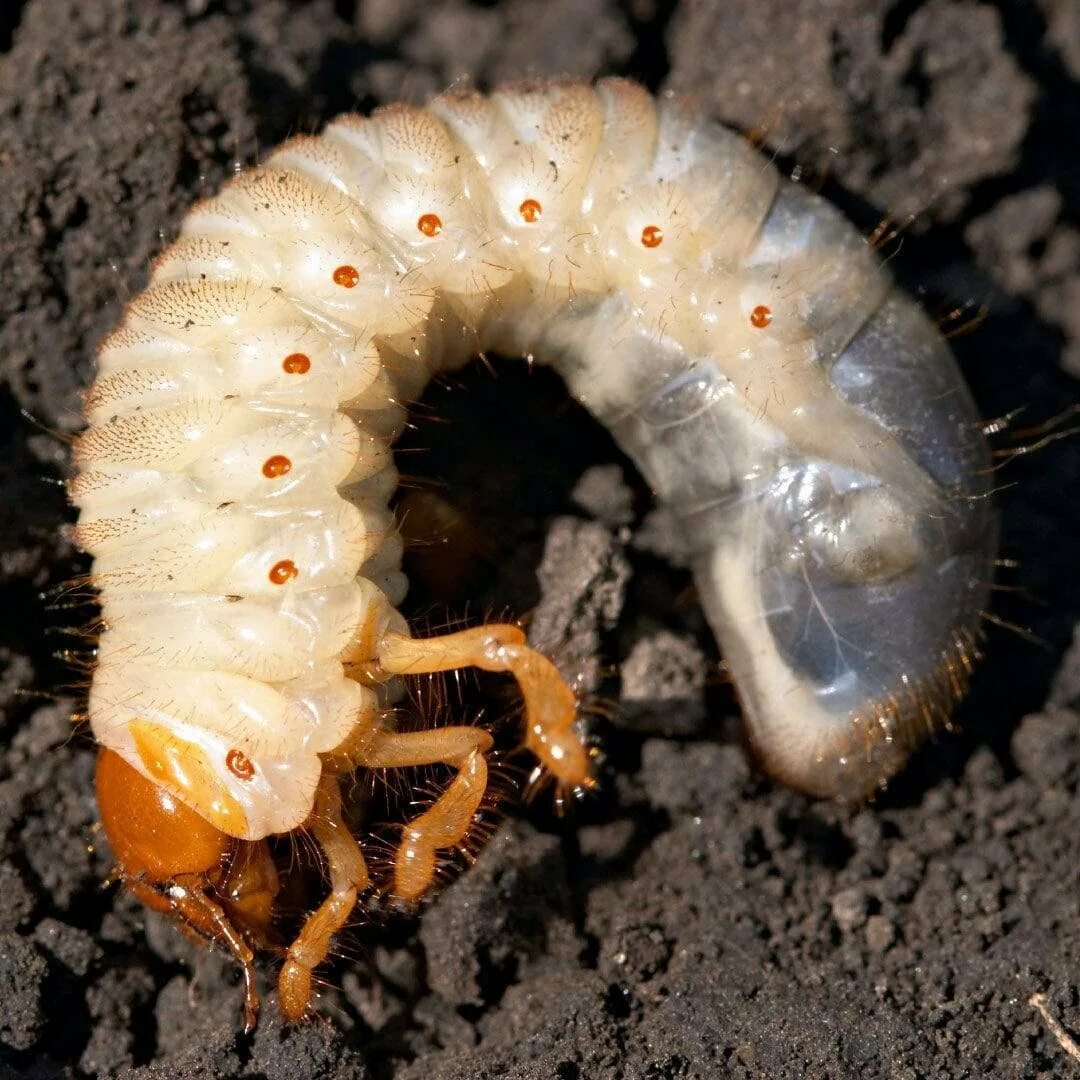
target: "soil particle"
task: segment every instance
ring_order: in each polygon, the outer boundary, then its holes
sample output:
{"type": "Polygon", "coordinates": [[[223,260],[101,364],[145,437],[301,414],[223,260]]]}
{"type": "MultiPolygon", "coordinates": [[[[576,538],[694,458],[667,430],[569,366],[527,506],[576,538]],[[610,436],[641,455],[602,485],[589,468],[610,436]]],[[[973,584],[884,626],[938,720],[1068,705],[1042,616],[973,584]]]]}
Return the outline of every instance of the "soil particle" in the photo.
{"type": "Polygon", "coordinates": [[[1074,78],[1080,78],[1080,8],[1069,0],[1040,0],[1039,7],[1043,10],[1047,26],[1047,41],[1060,52],[1063,61],[1074,78]]]}
{"type": "Polygon", "coordinates": [[[426,914],[419,932],[428,967],[428,985],[450,1005],[479,1007],[496,1003],[509,987],[527,975],[536,961],[573,965],[585,946],[575,932],[572,897],[566,877],[566,865],[557,837],[537,833],[522,821],[505,826],[486,848],[476,866],[447,888],[426,914]],[[501,856],[511,851],[511,860],[501,856]]]}
{"type": "Polygon", "coordinates": [[[1013,166],[1028,125],[1036,87],[1004,47],[1001,14],[990,4],[933,0],[923,4],[892,4],[884,0],[814,0],[796,5],[770,0],[752,5],[692,3],[679,6],[671,26],[672,87],[711,103],[725,121],[749,129],[764,129],[766,140],[831,173],[900,221],[915,212],[941,221],[957,216],[972,185],[1013,166]],[[703,49],[706,41],[738,42],[737,48],[703,49]]]}
{"type": "Polygon", "coordinates": [[[548,533],[543,558],[536,572],[542,598],[530,622],[530,639],[534,645],[554,657],[563,674],[579,693],[587,694],[597,690],[600,680],[600,641],[602,632],[615,626],[622,608],[626,583],[631,570],[618,539],[602,523],[563,517],[554,520],[548,533]]]}
{"type": "Polygon", "coordinates": [[[47,971],[47,963],[31,941],[15,933],[7,932],[0,935],[0,998],[5,1004],[0,1020],[0,1041],[14,1050],[25,1050],[34,1045],[44,1031],[43,986],[47,971]]]}
{"type": "MultiPolygon", "coordinates": [[[[0,731],[0,1075],[45,1077],[534,1078],[580,1080],[739,1077],[1066,1077],[1073,1066],[1028,999],[1038,991],[1067,1032],[1080,1033],[1080,653],[1079,438],[1019,456],[999,472],[1005,557],[993,615],[1024,635],[989,627],[985,658],[953,734],[940,734],[872,806],[854,810],[808,801],[763,779],[743,746],[730,694],[668,523],[608,436],[575,407],[551,373],[511,363],[431,389],[420,412],[405,471],[433,478],[485,540],[451,613],[533,612],[531,625],[602,703],[590,729],[601,755],[601,790],[560,820],[543,798],[515,807],[475,865],[413,919],[370,913],[327,970],[321,1020],[284,1029],[270,994],[255,1038],[239,1035],[236,969],[103,883],[111,861],[94,828],[93,745],[69,720],[85,686],[63,650],[86,651],[81,561],[69,546],[61,480],[94,350],[189,205],[257,153],[346,109],[421,97],[465,76],[484,88],[505,77],[621,73],[696,96],[714,115],[750,128],[870,231],[881,214],[921,213],[889,265],[950,329],[979,324],[953,342],[985,416],[1025,413],[997,442],[1004,449],[1038,441],[1040,424],[1076,406],[1080,350],[1080,149],[1065,136],[1080,125],[1078,18],[1071,1],[695,0],[271,2],[244,0],[24,0],[0,10],[0,591],[0,731]]],[[[433,590],[410,597],[411,610],[440,619],[449,602],[433,590]]]]}
{"type": "Polygon", "coordinates": [[[584,472],[570,495],[576,505],[588,514],[613,529],[628,525],[634,518],[633,500],[634,492],[624,481],[621,467],[616,464],[592,466],[584,472]]]}
{"type": "Polygon", "coordinates": [[[662,731],[667,735],[690,734],[700,730],[707,716],[704,692],[707,668],[706,657],[691,637],[660,630],[637,641],[621,666],[620,723],[635,730],[662,731]]]}

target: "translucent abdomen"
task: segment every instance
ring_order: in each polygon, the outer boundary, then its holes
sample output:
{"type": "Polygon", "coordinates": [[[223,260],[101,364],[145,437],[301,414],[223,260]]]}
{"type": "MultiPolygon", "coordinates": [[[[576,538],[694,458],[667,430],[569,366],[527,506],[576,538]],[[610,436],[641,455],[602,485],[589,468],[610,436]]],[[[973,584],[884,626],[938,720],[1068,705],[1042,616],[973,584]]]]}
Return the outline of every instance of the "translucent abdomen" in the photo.
{"type": "Polygon", "coordinates": [[[774,203],[746,263],[799,309],[807,336],[772,373],[773,393],[752,409],[725,354],[692,356],[655,341],[654,370],[668,374],[662,384],[608,414],[616,437],[685,528],[699,592],[744,710],[748,733],[767,769],[786,782],[817,795],[856,798],[870,794],[901,766],[913,746],[943,722],[965,689],[997,544],[996,518],[988,496],[988,454],[977,412],[944,339],[923,312],[894,288],[860,234],[822,199],[787,183],[774,203]]]}

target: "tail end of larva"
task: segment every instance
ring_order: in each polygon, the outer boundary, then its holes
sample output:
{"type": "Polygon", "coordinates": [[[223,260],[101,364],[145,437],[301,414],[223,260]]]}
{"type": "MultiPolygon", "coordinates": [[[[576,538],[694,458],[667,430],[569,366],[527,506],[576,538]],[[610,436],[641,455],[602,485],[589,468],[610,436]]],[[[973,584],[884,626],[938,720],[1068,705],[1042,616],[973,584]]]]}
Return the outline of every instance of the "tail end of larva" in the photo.
{"type": "Polygon", "coordinates": [[[818,706],[812,714],[793,712],[780,723],[744,704],[748,739],[763,770],[774,780],[810,795],[855,805],[877,795],[902,768],[915,748],[938,731],[947,729],[952,711],[967,692],[970,674],[981,654],[971,632],[958,631],[929,674],[917,678],[902,674],[893,690],[864,704],[860,709],[831,713],[818,706]]]}

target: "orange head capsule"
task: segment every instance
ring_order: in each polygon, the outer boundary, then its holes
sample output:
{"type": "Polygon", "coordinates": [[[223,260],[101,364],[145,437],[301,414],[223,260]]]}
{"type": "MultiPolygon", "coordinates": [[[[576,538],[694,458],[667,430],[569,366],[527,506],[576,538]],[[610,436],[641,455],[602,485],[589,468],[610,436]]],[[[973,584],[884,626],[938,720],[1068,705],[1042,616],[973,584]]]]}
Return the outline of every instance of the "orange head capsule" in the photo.
{"type": "Polygon", "coordinates": [[[354,266],[348,265],[341,265],[335,269],[332,276],[335,284],[341,287],[350,289],[355,287],[359,283],[360,277],[359,271],[354,266]]]}
{"type": "Polygon", "coordinates": [[[290,374],[305,374],[311,369],[311,359],[305,354],[297,352],[289,355],[282,361],[282,368],[285,373],[290,374]]]}
{"type": "Polygon", "coordinates": [[[271,914],[280,883],[266,842],[248,842],[232,838],[174,797],[168,790],[143,776],[115,752],[104,748],[99,753],[96,772],[97,798],[102,825],[126,887],[147,906],[167,915],[202,938],[226,945],[244,970],[244,1022],[248,1032],[255,1026],[260,1002],[254,985],[253,956],[248,940],[265,945],[271,936],[271,914]]]}
{"type": "Polygon", "coordinates": [[[217,869],[231,850],[232,839],[194,811],[185,806],[164,788],[147,779],[113,751],[102,748],[98,757],[96,776],[98,805],[104,830],[117,860],[125,874],[155,884],[186,874],[204,874],[217,869]]]}

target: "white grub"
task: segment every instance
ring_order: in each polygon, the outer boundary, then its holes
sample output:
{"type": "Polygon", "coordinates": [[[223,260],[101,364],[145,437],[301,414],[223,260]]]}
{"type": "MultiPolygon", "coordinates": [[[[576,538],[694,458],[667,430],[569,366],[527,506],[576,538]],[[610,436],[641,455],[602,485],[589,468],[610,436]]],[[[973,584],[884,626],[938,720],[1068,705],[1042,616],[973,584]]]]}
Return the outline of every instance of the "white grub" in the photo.
{"type": "MultiPolygon", "coordinates": [[[[971,400],[944,342],[925,314],[896,291],[871,245],[825,201],[785,179],[744,140],[672,97],[658,101],[627,80],[535,82],[336,119],[319,136],[293,139],[190,210],[177,241],[157,258],[150,283],[101,346],[72,488],[80,543],[92,554],[104,625],[89,717],[99,743],[232,836],[249,842],[303,826],[319,799],[333,809],[326,762],[339,769],[445,760],[482,786],[483,739],[416,754],[379,752],[392,675],[473,665],[516,673],[525,693],[527,742],[565,791],[587,781],[571,693],[511,631],[418,643],[395,609],[405,592],[400,541],[386,503],[397,482],[389,450],[410,401],[431,377],[483,352],[534,357],[562,374],[571,394],[612,431],[682,530],[705,609],[741,699],[750,738],[768,772],[814,795],[860,799],[883,785],[964,691],[997,541],[985,478],[986,450],[971,400]]],[[[348,909],[357,882],[340,873],[334,901],[348,909]]],[[[449,847],[469,828],[466,820],[444,834],[449,847]]]]}

